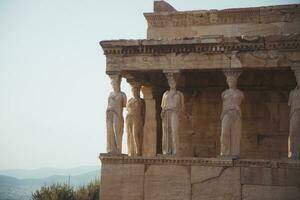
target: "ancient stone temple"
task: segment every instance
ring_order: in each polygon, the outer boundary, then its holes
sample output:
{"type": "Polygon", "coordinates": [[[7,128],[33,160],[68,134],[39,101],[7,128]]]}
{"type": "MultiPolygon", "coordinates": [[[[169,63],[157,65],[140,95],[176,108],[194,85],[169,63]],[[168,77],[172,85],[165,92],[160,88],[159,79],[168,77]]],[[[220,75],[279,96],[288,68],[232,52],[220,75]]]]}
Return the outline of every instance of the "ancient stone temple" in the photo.
{"type": "Polygon", "coordinates": [[[112,82],[112,91],[109,96],[106,115],[107,131],[107,153],[99,154],[102,163],[101,180],[101,200],[286,200],[300,200],[300,8],[300,4],[219,10],[179,11],[163,1],[154,1],[154,12],[144,14],[148,24],[147,39],[100,41],[106,58],[106,72],[112,82]],[[122,79],[132,86],[133,98],[129,99],[119,86],[122,79]],[[126,136],[128,141],[128,154],[122,154],[122,140],[126,136]],[[123,112],[127,108],[127,115],[123,117],[123,112]]]}

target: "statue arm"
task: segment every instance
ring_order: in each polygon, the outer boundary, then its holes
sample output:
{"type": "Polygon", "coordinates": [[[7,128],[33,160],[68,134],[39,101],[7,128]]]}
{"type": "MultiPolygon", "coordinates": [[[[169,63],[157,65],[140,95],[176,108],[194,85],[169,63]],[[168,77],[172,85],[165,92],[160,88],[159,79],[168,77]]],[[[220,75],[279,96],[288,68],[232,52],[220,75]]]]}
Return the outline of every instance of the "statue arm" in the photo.
{"type": "Polygon", "coordinates": [[[126,109],[128,112],[129,105],[130,107],[131,100],[130,98],[126,103],[126,109]]]}
{"type": "Polygon", "coordinates": [[[223,101],[224,97],[226,90],[222,92],[221,97],[223,101]]]}
{"type": "Polygon", "coordinates": [[[165,101],[166,97],[167,92],[166,91],[163,95],[161,103],[161,108],[164,108],[165,107],[165,103],[166,99],[165,101]]]}
{"type": "Polygon", "coordinates": [[[166,96],[167,92],[166,91],[163,95],[161,105],[162,110],[161,111],[161,117],[163,120],[165,112],[164,108],[166,107],[165,100],[166,102],[166,96]]]}
{"type": "Polygon", "coordinates": [[[107,110],[106,108],[107,112],[110,108],[110,98],[112,93],[110,91],[107,103],[107,110]]]}

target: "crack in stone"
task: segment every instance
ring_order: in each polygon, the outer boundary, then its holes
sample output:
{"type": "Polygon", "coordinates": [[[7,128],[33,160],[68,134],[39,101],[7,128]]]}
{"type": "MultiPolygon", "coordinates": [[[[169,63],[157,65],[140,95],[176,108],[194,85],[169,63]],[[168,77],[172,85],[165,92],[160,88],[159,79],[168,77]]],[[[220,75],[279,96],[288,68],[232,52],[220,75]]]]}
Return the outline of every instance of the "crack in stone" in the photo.
{"type": "Polygon", "coordinates": [[[222,175],[224,172],[228,167],[223,167],[219,174],[216,176],[211,177],[204,180],[192,183],[191,182],[192,187],[194,184],[199,184],[212,180],[217,179],[222,176],[222,175]]]}

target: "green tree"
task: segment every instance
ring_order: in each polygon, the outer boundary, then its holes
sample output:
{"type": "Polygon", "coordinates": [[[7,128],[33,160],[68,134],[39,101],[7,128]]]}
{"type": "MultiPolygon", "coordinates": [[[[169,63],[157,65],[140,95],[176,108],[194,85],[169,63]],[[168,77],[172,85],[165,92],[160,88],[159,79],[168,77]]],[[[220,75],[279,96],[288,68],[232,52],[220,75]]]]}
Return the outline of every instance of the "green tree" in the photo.
{"type": "Polygon", "coordinates": [[[32,200],[99,200],[100,185],[100,181],[101,180],[97,179],[87,185],[81,186],[77,188],[75,188],[66,184],[53,184],[49,186],[44,186],[39,189],[32,194],[32,200]]]}

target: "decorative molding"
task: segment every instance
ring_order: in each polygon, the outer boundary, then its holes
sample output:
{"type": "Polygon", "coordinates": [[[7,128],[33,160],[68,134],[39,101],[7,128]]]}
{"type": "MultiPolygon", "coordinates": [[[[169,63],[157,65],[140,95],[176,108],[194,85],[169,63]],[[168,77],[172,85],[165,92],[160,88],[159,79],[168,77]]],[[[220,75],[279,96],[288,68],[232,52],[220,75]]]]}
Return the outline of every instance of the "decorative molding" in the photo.
{"type": "Polygon", "coordinates": [[[101,159],[102,164],[116,164],[114,163],[121,164],[143,164],[164,165],[191,165],[212,166],[233,166],[233,160],[231,159],[206,158],[184,158],[178,157],[166,156],[146,157],[139,157],[119,156],[115,156],[107,154],[100,154],[99,158],[101,159]]]}
{"type": "Polygon", "coordinates": [[[288,168],[293,167],[300,168],[300,161],[281,160],[270,160],[252,159],[238,159],[234,161],[234,166],[241,167],[255,167],[274,168],[288,168]]]}
{"type": "Polygon", "coordinates": [[[189,165],[212,166],[236,167],[251,167],[274,168],[300,168],[300,160],[273,160],[251,159],[231,159],[213,158],[183,157],[175,157],[171,156],[159,155],[155,157],[148,157],[142,156],[134,157],[130,157],[124,154],[120,155],[100,154],[99,158],[103,164],[134,164],[167,165],[189,165]]]}
{"type": "Polygon", "coordinates": [[[241,75],[243,70],[241,69],[243,68],[225,68],[224,67],[223,72],[226,77],[231,77],[229,76],[234,77],[237,79],[238,79],[240,75],[241,75]]]}
{"type": "Polygon", "coordinates": [[[293,34],[295,35],[281,36],[274,36],[256,37],[252,40],[248,38],[244,37],[231,37],[223,38],[225,37],[211,38],[191,38],[172,40],[123,40],[105,41],[101,41],[100,44],[102,46],[105,55],[134,55],[138,54],[151,55],[159,55],[175,53],[176,54],[201,53],[222,53],[251,52],[261,50],[300,50],[300,34],[293,34]]]}

